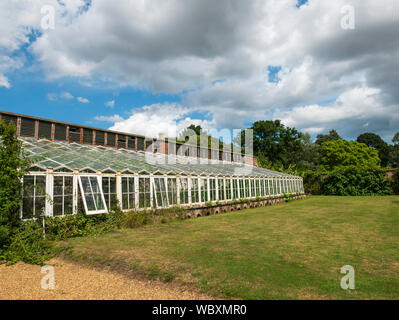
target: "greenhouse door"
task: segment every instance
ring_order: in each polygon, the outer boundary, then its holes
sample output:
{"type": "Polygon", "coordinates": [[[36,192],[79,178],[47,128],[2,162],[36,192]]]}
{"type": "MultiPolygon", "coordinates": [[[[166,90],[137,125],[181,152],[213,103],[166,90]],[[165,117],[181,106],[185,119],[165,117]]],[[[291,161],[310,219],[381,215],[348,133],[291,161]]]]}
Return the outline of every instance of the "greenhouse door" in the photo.
{"type": "Polygon", "coordinates": [[[90,215],[93,214],[97,214],[106,213],[107,211],[104,195],[101,188],[99,177],[95,176],[79,176],[79,181],[80,189],[86,214],[90,215]]]}

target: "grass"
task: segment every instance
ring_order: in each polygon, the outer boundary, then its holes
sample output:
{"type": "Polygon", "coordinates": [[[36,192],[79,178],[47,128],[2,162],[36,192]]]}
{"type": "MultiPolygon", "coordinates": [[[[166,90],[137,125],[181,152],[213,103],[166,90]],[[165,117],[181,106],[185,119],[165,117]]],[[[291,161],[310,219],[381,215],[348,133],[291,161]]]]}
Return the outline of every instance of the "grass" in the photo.
{"type": "Polygon", "coordinates": [[[95,238],[81,238],[68,241],[73,249],[66,255],[71,259],[130,273],[135,273],[146,277],[178,282],[194,286],[217,297],[251,299],[399,299],[399,196],[373,197],[334,197],[314,196],[305,200],[201,218],[126,230],[95,238]],[[355,267],[356,290],[342,290],[340,286],[340,270],[345,264],[355,267]]]}

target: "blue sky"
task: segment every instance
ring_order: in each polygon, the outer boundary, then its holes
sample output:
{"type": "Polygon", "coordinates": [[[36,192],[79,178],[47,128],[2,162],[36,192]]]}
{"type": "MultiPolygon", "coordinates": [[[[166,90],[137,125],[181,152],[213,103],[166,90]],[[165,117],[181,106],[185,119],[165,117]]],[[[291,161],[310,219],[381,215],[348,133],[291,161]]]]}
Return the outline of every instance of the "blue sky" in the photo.
{"type": "Polygon", "coordinates": [[[112,122],[96,121],[94,118],[100,114],[106,116],[111,116],[115,114],[126,116],[136,107],[167,102],[180,102],[180,97],[176,95],[164,94],[153,94],[149,91],[137,90],[129,87],[121,88],[111,88],[107,89],[98,87],[89,87],[81,84],[72,79],[52,81],[43,80],[43,76],[41,72],[23,72],[19,71],[8,78],[13,85],[10,89],[0,87],[0,109],[2,110],[62,121],[75,123],[93,126],[101,128],[109,128],[112,122]],[[74,98],[67,99],[62,97],[62,93],[70,93],[74,98]],[[78,96],[87,99],[90,103],[82,103],[77,100],[78,96]],[[114,101],[114,107],[110,107],[106,105],[109,101],[114,101]],[[49,96],[54,95],[56,99],[50,99],[49,96]]]}

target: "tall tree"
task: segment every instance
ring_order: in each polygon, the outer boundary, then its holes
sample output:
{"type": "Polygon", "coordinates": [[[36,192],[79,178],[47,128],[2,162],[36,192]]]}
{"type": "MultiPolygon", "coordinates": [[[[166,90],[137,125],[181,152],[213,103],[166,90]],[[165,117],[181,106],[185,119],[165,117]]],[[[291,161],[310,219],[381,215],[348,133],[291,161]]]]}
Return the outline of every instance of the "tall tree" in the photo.
{"type": "MultiPolygon", "coordinates": [[[[269,121],[256,121],[249,129],[253,129],[253,149],[254,155],[265,159],[265,162],[270,162],[275,166],[280,165],[285,168],[289,168],[289,166],[296,163],[303,148],[301,141],[302,134],[294,128],[287,127],[282,124],[280,120],[269,121]]],[[[245,131],[241,131],[241,146],[245,148],[245,131]]]]}
{"type": "Polygon", "coordinates": [[[320,163],[320,146],[311,140],[311,137],[309,133],[303,133],[302,135],[301,142],[303,146],[303,150],[298,160],[297,167],[299,171],[307,170],[311,170],[315,171],[319,169],[320,163]]]}
{"type": "Polygon", "coordinates": [[[357,142],[366,144],[369,147],[375,148],[378,152],[378,154],[381,160],[381,166],[384,167],[388,166],[390,158],[390,149],[388,144],[378,135],[374,133],[364,133],[360,135],[359,135],[357,139],[357,142]]]}
{"type": "Polygon", "coordinates": [[[370,148],[364,144],[353,141],[336,140],[338,141],[328,141],[323,143],[320,150],[321,156],[321,166],[323,170],[330,171],[339,168],[352,166],[364,169],[369,168],[375,169],[380,167],[381,162],[377,152],[374,148],[370,148]]]}
{"type": "MultiPolygon", "coordinates": [[[[392,141],[394,144],[393,146],[390,146],[390,165],[393,167],[398,168],[399,166],[399,132],[397,132],[393,138],[392,141]]],[[[397,174],[398,175],[399,177],[399,174],[397,174]]],[[[398,179],[399,181],[399,178],[398,179]]]]}
{"type": "Polygon", "coordinates": [[[336,130],[335,131],[334,129],[330,131],[329,134],[320,134],[318,135],[316,140],[316,144],[320,145],[325,142],[330,141],[336,141],[342,139],[336,130]]]}

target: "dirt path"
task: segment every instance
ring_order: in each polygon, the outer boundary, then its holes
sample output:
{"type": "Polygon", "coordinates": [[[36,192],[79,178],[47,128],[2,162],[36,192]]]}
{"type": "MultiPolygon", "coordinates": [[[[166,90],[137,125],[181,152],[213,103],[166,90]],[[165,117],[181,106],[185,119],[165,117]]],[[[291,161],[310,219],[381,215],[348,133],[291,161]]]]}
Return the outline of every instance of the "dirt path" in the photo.
{"type": "Polygon", "coordinates": [[[54,267],[54,275],[55,283],[54,290],[45,290],[41,288],[41,279],[47,275],[41,273],[41,267],[21,263],[11,266],[0,265],[0,299],[38,299],[61,299],[65,300],[72,299],[98,299],[105,300],[118,299],[147,300],[158,299],[162,300],[177,299],[192,299],[196,300],[207,299],[212,299],[212,297],[180,287],[174,284],[168,284],[156,281],[147,281],[129,278],[128,277],[107,271],[98,270],[57,259],[53,259],[47,264],[54,267]]]}

